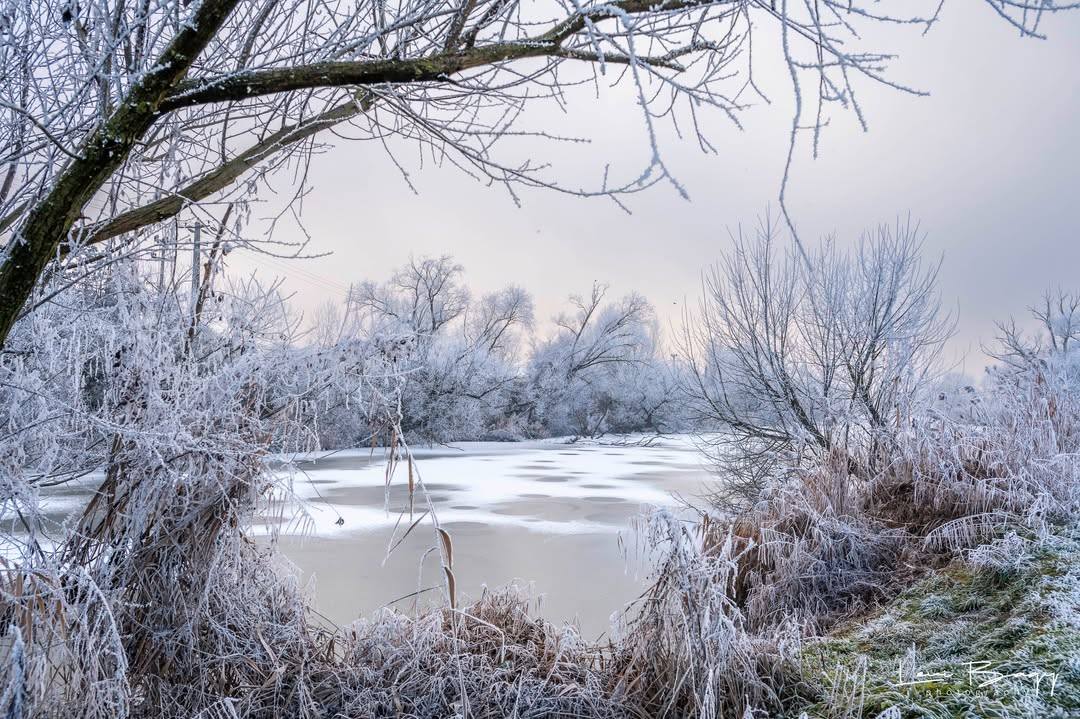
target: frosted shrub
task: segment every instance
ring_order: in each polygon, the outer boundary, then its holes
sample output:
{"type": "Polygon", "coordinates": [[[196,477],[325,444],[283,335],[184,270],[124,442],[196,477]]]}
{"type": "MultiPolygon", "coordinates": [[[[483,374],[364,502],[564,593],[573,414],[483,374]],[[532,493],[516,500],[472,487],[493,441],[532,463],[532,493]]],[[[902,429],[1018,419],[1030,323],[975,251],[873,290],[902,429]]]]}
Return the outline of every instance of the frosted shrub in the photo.
{"type": "Polygon", "coordinates": [[[1003,537],[997,538],[986,544],[980,545],[968,551],[964,554],[965,559],[973,566],[980,569],[987,569],[998,572],[1015,572],[1031,561],[1030,543],[1011,531],[1003,537]]]}
{"type": "Polygon", "coordinates": [[[700,424],[720,430],[701,441],[724,475],[725,501],[746,503],[795,466],[820,463],[830,452],[843,452],[854,473],[864,480],[877,471],[897,432],[924,400],[927,381],[952,324],[941,315],[936,294],[936,266],[924,264],[920,257],[921,237],[916,225],[883,226],[864,234],[855,248],[844,253],[829,240],[808,255],[799,245],[783,245],[779,225],[766,218],[754,237],[734,236],[734,247],[705,277],[705,292],[698,312],[689,317],[680,347],[689,371],[685,388],[692,414],[700,424]]]}
{"type": "Polygon", "coordinates": [[[440,610],[415,618],[388,612],[369,620],[360,621],[342,630],[342,704],[331,707],[346,716],[366,718],[398,714],[429,717],[464,716],[499,718],[511,716],[526,717],[575,716],[603,718],[632,716],[630,709],[612,693],[612,676],[601,660],[602,652],[584,642],[572,627],[559,628],[528,615],[529,598],[513,587],[486,595],[479,602],[460,611],[440,610]]]}
{"type": "MultiPolygon", "coordinates": [[[[306,620],[306,602],[294,585],[271,571],[268,557],[247,538],[245,528],[275,480],[264,460],[273,443],[313,449],[313,433],[295,421],[297,404],[314,387],[330,381],[348,358],[328,362],[317,352],[291,346],[292,322],[275,290],[250,282],[221,288],[193,318],[176,295],[158,293],[129,265],[99,284],[80,287],[64,298],[84,307],[79,323],[67,321],[64,306],[46,304],[20,324],[8,345],[14,356],[3,363],[2,452],[5,570],[0,577],[0,614],[4,626],[0,655],[11,696],[19,695],[28,713],[77,711],[83,716],[122,716],[133,706],[152,706],[164,714],[186,715],[244,687],[264,684],[280,657],[299,662],[313,642],[306,620]],[[38,489],[76,481],[88,474],[96,492],[88,505],[62,525],[38,510],[38,489]]],[[[300,692],[290,700],[299,713],[308,701],[300,692]]],[[[302,676],[289,671],[279,681],[303,682],[302,676]]]]}
{"type": "Polygon", "coordinates": [[[926,546],[953,550],[973,546],[1006,534],[1010,528],[1021,527],[1027,536],[1044,534],[1050,525],[1074,518],[1080,504],[1080,396],[1073,368],[1075,359],[1071,350],[1063,354],[1050,353],[1025,366],[998,365],[988,372],[975,418],[968,420],[931,416],[917,418],[903,435],[896,460],[874,482],[873,491],[878,510],[895,520],[911,522],[924,534],[926,546]]]}

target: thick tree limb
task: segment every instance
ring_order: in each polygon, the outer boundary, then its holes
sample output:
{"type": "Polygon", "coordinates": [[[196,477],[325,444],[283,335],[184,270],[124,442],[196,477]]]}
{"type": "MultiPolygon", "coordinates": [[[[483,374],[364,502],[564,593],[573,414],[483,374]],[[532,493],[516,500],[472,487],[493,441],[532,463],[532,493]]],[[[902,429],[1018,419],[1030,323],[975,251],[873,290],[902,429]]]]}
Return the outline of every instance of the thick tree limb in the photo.
{"type": "MultiPolygon", "coordinates": [[[[227,187],[260,162],[289,146],[370,109],[371,99],[358,100],[350,99],[308,120],[285,127],[248,148],[234,158],[175,192],[148,204],[125,212],[103,223],[88,228],[80,244],[92,245],[173,217],[187,206],[200,201],[227,187]]],[[[67,246],[61,248],[61,254],[67,254],[67,246]]]]}
{"type": "Polygon", "coordinates": [[[276,68],[239,72],[217,78],[190,80],[181,83],[159,107],[162,113],[214,102],[238,101],[278,93],[322,87],[362,86],[381,84],[396,84],[445,80],[454,74],[470,69],[505,61],[550,55],[557,49],[553,42],[535,44],[501,43],[475,48],[462,52],[446,53],[424,58],[393,60],[351,61],[329,61],[294,67],[276,68]]]}
{"type": "MultiPolygon", "coordinates": [[[[600,58],[593,54],[564,49],[561,43],[585,28],[587,20],[594,23],[628,14],[673,12],[702,6],[727,4],[722,0],[667,0],[660,2],[645,0],[623,0],[588,9],[556,24],[541,36],[514,42],[496,43],[441,53],[423,58],[351,61],[328,61],[292,67],[244,71],[218,77],[190,79],[180,83],[160,106],[161,113],[216,102],[237,101],[273,94],[312,88],[429,82],[449,79],[453,75],[467,70],[515,60],[549,56],[594,61],[600,58]]],[[[671,64],[671,58],[656,58],[654,64],[671,64]]],[[[651,62],[649,58],[640,58],[643,63],[651,62]]]]}

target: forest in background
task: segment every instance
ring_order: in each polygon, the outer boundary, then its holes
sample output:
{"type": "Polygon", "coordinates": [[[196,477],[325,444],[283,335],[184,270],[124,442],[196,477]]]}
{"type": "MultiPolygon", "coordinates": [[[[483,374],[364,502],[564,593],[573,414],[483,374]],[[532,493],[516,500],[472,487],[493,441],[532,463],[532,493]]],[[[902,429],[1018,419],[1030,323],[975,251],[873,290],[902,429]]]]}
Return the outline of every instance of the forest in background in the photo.
{"type": "MultiPolygon", "coordinates": [[[[383,282],[365,281],[354,285],[342,305],[329,303],[316,315],[313,343],[323,348],[350,344],[381,355],[402,375],[398,409],[401,429],[410,441],[427,443],[474,440],[505,441],[554,436],[589,437],[631,432],[668,433],[686,429],[686,413],[675,395],[680,371],[672,353],[666,356],[661,329],[649,300],[635,293],[613,298],[606,285],[594,284],[586,294],[569,297],[567,310],[547,322],[536,321],[531,293],[514,285],[475,298],[468,289],[463,267],[448,257],[413,259],[383,282]]],[[[308,404],[310,426],[318,427],[320,442],[324,449],[386,442],[365,416],[385,416],[376,392],[366,391],[360,381],[353,396],[344,401],[338,389],[308,404]]]]}

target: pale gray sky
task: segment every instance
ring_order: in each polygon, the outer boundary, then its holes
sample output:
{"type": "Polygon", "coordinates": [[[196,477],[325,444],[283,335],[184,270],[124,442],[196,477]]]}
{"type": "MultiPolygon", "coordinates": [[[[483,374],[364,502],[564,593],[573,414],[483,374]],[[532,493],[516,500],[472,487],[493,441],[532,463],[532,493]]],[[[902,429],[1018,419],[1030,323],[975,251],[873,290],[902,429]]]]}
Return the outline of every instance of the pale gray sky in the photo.
{"type": "MultiPolygon", "coordinates": [[[[863,227],[911,213],[926,230],[928,252],[945,254],[940,283],[945,302],[960,313],[953,353],[971,352],[966,371],[981,369],[978,340],[992,337],[994,320],[1021,313],[1049,284],[1080,289],[1080,13],[1071,13],[1043,23],[1049,40],[1021,39],[982,3],[948,3],[941,23],[926,37],[909,28],[890,28],[879,47],[900,53],[890,77],[931,92],[929,97],[914,97],[862,83],[860,96],[871,130],[864,135],[851,117],[834,114],[818,160],[811,160],[807,142],[799,149],[788,202],[805,242],[829,231],[850,242],[863,227]]],[[[630,198],[631,216],[606,200],[587,200],[545,191],[526,192],[518,209],[502,189],[485,187],[452,168],[417,167],[414,151],[401,153],[419,193],[414,195],[377,143],[344,143],[315,159],[309,176],[314,189],[304,202],[304,223],[312,238],[310,251],[332,253],[324,258],[272,262],[235,255],[232,268],[282,275],[305,312],[363,278],[381,279],[411,255],[451,254],[466,267],[469,284],[479,293],[513,282],[533,291],[541,321],[556,313],[569,293],[585,291],[595,279],[610,283],[613,294],[638,289],[655,304],[665,320],[677,318],[685,300],[695,300],[701,271],[727,246],[729,228],[753,223],[777,197],[790,128],[791,84],[782,67],[765,67],[758,77],[774,102],[750,109],[741,118],[747,130],[739,131],[716,112],[705,117],[719,155],[703,154],[694,141],[680,140],[667,128],[660,134],[663,156],[692,196],[687,202],[665,185],[630,198]]],[[[525,127],[594,138],[591,145],[556,148],[537,141],[534,156],[553,160],[567,185],[598,185],[606,161],[623,177],[636,175],[650,153],[633,95],[622,90],[606,92],[598,99],[585,89],[571,93],[568,113],[542,106],[526,118],[525,127]]]]}

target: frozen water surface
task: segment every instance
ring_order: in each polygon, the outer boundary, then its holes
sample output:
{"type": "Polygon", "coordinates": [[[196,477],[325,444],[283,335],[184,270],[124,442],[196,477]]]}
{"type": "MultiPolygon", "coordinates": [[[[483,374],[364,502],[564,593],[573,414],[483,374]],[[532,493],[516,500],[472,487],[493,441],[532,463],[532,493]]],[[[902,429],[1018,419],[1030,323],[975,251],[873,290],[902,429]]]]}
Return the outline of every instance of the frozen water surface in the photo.
{"type": "MultiPolygon", "coordinates": [[[[515,581],[531,588],[545,617],[553,621],[576,621],[588,637],[607,631],[609,616],[639,596],[646,583],[631,521],[652,506],[676,506],[678,496],[692,498],[703,490],[710,476],[688,439],[675,437],[642,446],[544,442],[506,443],[460,443],[451,448],[416,449],[414,471],[427,489],[436,517],[453,538],[458,592],[466,599],[477,597],[484,589],[515,581]]],[[[401,609],[444,601],[438,555],[424,552],[435,544],[430,521],[426,519],[387,557],[387,549],[410,523],[407,511],[407,466],[400,462],[386,494],[384,455],[358,449],[300,462],[292,481],[294,493],[302,499],[305,518],[277,531],[279,546],[313,584],[318,608],[331,620],[340,625],[421,590],[421,594],[396,603],[401,609]]],[[[414,519],[429,508],[423,496],[415,498],[414,519]]]]}

